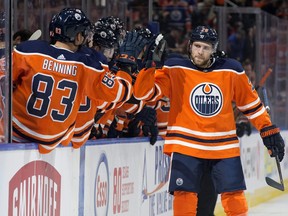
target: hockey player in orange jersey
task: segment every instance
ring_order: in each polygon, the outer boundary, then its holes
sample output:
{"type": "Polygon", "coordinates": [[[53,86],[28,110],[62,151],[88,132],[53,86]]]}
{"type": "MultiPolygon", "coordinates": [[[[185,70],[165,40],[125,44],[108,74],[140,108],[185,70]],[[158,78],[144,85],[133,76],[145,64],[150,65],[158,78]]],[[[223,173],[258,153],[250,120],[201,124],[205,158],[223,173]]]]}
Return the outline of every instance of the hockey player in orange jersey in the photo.
{"type": "MultiPolygon", "coordinates": [[[[156,110],[146,106],[144,101],[136,100],[132,95],[129,101],[125,102],[121,107],[117,106],[117,110],[115,113],[115,117],[109,129],[107,138],[126,137],[145,136],[150,138],[150,144],[154,145],[157,140],[158,133],[158,129],[156,123],[156,110]]],[[[150,29],[139,26],[131,31],[135,31],[148,41],[145,47],[139,56],[138,55],[137,64],[133,69],[132,76],[132,85],[137,78],[137,75],[142,67],[149,52],[155,45],[156,38],[162,34],[153,35],[150,29]]]]}
{"type": "Polygon", "coordinates": [[[86,95],[93,100],[118,101],[125,100],[130,97],[131,91],[131,78],[130,74],[122,70],[118,71],[116,76],[107,72],[95,58],[76,51],[85,43],[91,24],[85,14],[80,9],[66,8],[59,12],[53,19],[57,19],[55,23],[55,31],[49,33],[54,35],[54,40],[52,45],[44,41],[28,41],[18,45],[13,52],[13,133],[13,142],[34,142],[39,144],[39,149],[40,153],[48,153],[60,144],[68,144],[72,137],[75,125],[76,118],[82,98],[86,95]]]}
{"type": "MultiPolygon", "coordinates": [[[[118,41],[120,37],[120,33],[123,28],[123,23],[117,18],[110,16],[99,19],[94,25],[93,35],[91,38],[91,43],[87,42],[87,46],[80,48],[79,52],[95,56],[96,60],[101,61],[103,67],[109,70],[108,63],[111,59],[114,52],[114,48],[118,46],[118,41]]],[[[86,95],[82,100],[75,124],[74,134],[71,140],[72,145],[74,148],[78,148],[82,146],[88,139],[91,133],[91,129],[94,124],[94,117],[98,109],[103,109],[111,104],[106,101],[100,100],[90,100],[86,95]]],[[[130,98],[126,97],[124,101],[130,98]]]]}
{"type": "Polygon", "coordinates": [[[240,157],[240,150],[239,141],[236,135],[236,131],[232,103],[235,102],[237,107],[242,111],[260,133],[264,144],[269,151],[271,157],[278,157],[282,162],[285,145],[279,129],[272,122],[256,91],[246,75],[239,61],[227,58],[214,58],[213,54],[216,50],[218,43],[218,37],[216,31],[208,26],[198,26],[192,30],[188,47],[189,60],[173,58],[167,60],[162,68],[155,71],[144,70],[140,72],[134,85],[134,96],[140,100],[156,100],[166,95],[170,100],[170,108],[167,132],[164,147],[164,153],[171,155],[171,170],[169,182],[169,190],[174,196],[173,207],[175,216],[196,215],[197,209],[197,194],[200,190],[201,178],[204,172],[210,172],[217,193],[221,194],[221,202],[227,216],[247,216],[248,208],[244,192],[246,187],[240,157]]]}
{"type": "MultiPolygon", "coordinates": [[[[117,29],[119,19],[115,19],[114,17],[109,17],[107,18],[103,18],[99,20],[95,23],[95,33],[93,39],[94,44],[98,51],[104,53],[107,58],[107,60],[111,60],[114,49],[112,48],[116,47],[117,43],[120,38],[121,29],[119,26],[117,29]]],[[[136,62],[137,57],[143,52],[144,48],[149,41],[148,39],[142,36],[139,32],[135,31],[127,32],[123,42],[119,47],[119,56],[114,60],[113,71],[117,76],[118,68],[126,65],[129,70],[131,69],[131,77],[132,75],[132,68],[135,68],[136,62]],[[137,53],[134,58],[121,59],[126,50],[129,57],[129,52],[133,52],[137,53]]],[[[88,120],[93,120],[93,116],[97,113],[94,119],[98,120],[98,115],[101,114],[102,115],[110,109],[115,109],[123,106],[127,100],[122,100],[120,101],[114,101],[111,103],[103,103],[96,108],[92,106],[88,112],[79,113],[77,118],[76,125],[76,129],[77,131],[72,139],[72,145],[80,147],[86,140],[89,131],[86,128],[90,127],[87,121],[87,117],[89,118],[88,120]],[[80,126],[85,124],[89,127],[82,127],[80,126]],[[86,130],[84,131],[82,129],[86,130]]],[[[94,136],[99,138],[101,131],[106,133],[107,126],[112,123],[105,124],[105,128],[101,127],[97,128],[93,126],[92,131],[90,138],[94,136]]],[[[103,121],[94,124],[100,126],[103,121]]],[[[106,114],[110,117],[111,113],[109,112],[106,114]]],[[[123,125],[117,129],[123,128],[123,125]]],[[[110,137],[111,133],[107,135],[110,137]]],[[[119,24],[121,27],[121,22],[119,24]]]]}

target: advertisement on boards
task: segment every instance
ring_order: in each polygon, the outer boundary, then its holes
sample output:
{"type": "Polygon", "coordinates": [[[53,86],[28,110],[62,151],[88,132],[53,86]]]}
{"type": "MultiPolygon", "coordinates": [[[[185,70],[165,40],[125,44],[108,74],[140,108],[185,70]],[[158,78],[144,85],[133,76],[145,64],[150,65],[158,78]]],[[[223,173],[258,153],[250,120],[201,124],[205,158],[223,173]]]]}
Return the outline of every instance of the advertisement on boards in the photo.
{"type": "Polygon", "coordinates": [[[19,215],[45,215],[49,216],[72,215],[78,215],[78,202],[79,180],[79,150],[74,150],[70,148],[60,148],[48,154],[44,155],[39,153],[36,146],[35,149],[23,150],[17,150],[17,144],[11,147],[16,150],[0,151],[0,157],[2,161],[5,161],[5,166],[0,166],[0,171],[1,175],[0,182],[1,201],[0,204],[1,214],[10,216],[19,215]]]}
{"type": "Polygon", "coordinates": [[[142,216],[167,215],[171,215],[172,209],[172,196],[167,193],[168,180],[169,172],[170,158],[164,155],[162,151],[163,141],[158,141],[153,147],[147,142],[131,142],[131,140],[126,141],[131,143],[120,144],[114,143],[107,145],[86,145],[85,160],[85,174],[84,211],[84,215],[106,216],[107,215],[137,215],[142,216]]]}

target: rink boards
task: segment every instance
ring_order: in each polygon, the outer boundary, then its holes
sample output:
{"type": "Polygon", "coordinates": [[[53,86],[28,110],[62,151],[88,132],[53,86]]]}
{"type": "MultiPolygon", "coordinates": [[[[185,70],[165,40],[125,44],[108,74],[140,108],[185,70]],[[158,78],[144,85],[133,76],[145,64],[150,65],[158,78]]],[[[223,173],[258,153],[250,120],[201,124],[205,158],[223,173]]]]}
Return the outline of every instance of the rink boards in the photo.
{"type": "MultiPolygon", "coordinates": [[[[262,140],[258,133],[252,133],[249,137],[245,136],[240,139],[241,153],[242,164],[247,188],[246,192],[245,192],[249,208],[252,207],[276,197],[284,193],[288,193],[288,131],[282,131],[281,134],[286,144],[285,150],[286,154],[281,164],[281,168],[286,190],[284,192],[274,189],[267,185],[265,181],[265,177],[267,176],[278,182],[280,182],[276,164],[275,159],[270,157],[267,152],[266,148],[263,144],[262,140]]],[[[215,216],[225,216],[220,200],[220,196],[218,196],[217,207],[216,205],[215,216]]]]}
{"type": "MultiPolygon", "coordinates": [[[[6,144],[0,145],[0,156],[2,164],[0,168],[0,208],[3,215],[39,215],[43,216],[62,215],[80,216],[93,215],[99,216],[114,215],[132,216],[172,215],[172,197],[167,192],[170,158],[163,154],[163,140],[159,140],[154,146],[150,145],[147,138],[132,138],[128,139],[105,139],[97,141],[89,141],[80,149],[74,149],[70,146],[66,147],[59,147],[49,154],[43,155],[38,153],[36,144],[6,144]]],[[[265,182],[265,176],[269,176],[278,181],[277,171],[274,159],[270,159],[259,135],[255,133],[250,136],[241,139],[241,146],[243,169],[246,179],[247,189],[246,194],[250,207],[279,195],[281,192],[267,186],[265,182]]],[[[283,174],[286,184],[288,179],[288,157],[286,156],[281,164],[283,174]]],[[[223,215],[223,211],[218,200],[216,215],[223,215]]],[[[288,138],[288,130],[282,133],[287,144],[288,138]]]]}

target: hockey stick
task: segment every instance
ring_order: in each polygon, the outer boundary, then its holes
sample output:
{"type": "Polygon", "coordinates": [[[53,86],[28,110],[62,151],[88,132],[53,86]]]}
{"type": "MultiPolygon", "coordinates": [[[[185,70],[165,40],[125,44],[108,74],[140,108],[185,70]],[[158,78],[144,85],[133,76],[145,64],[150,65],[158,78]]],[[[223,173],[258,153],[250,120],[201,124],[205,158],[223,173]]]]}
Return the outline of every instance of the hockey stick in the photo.
{"type": "Polygon", "coordinates": [[[256,92],[261,86],[262,88],[265,83],[267,79],[271,74],[272,73],[272,69],[270,68],[268,68],[268,69],[265,74],[264,74],[256,87],[255,86],[256,92]]]}
{"type": "MultiPolygon", "coordinates": [[[[277,182],[269,177],[265,177],[266,183],[270,186],[279,190],[283,191],[285,190],[283,180],[281,168],[279,158],[277,154],[275,158],[278,172],[280,181],[280,183],[277,182]]],[[[264,105],[268,113],[270,112],[269,102],[266,89],[263,85],[264,83],[259,87],[262,87],[263,99],[264,105]]],[[[266,79],[267,79],[270,74],[271,74],[272,70],[269,68],[267,72],[263,77],[265,77],[265,76],[268,72],[270,70],[269,74],[266,79]]],[[[271,153],[270,151],[269,153],[271,153]]]]}
{"type": "Polygon", "coordinates": [[[278,173],[279,175],[280,183],[279,183],[272,179],[268,177],[265,178],[267,184],[272,187],[277,189],[283,191],[285,190],[284,185],[282,174],[280,163],[278,155],[276,155],[275,159],[276,161],[278,173]]]}
{"type": "Polygon", "coordinates": [[[266,88],[263,86],[262,87],[263,100],[265,108],[268,113],[270,112],[269,100],[268,99],[266,88]]]}
{"type": "Polygon", "coordinates": [[[272,73],[272,69],[270,68],[269,68],[260,81],[258,85],[255,89],[257,90],[260,87],[262,87],[263,101],[266,109],[269,114],[270,110],[269,101],[268,98],[266,88],[264,87],[264,83],[265,83],[267,79],[270,75],[272,73]]]}

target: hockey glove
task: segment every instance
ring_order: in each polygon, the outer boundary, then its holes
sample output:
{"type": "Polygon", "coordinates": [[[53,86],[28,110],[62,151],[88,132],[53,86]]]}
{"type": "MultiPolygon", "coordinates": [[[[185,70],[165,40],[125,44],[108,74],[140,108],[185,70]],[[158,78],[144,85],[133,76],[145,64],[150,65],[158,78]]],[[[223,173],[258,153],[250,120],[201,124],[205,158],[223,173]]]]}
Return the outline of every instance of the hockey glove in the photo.
{"type": "Polygon", "coordinates": [[[153,145],[156,143],[158,134],[159,132],[158,128],[156,124],[150,125],[145,125],[145,123],[142,127],[143,135],[147,137],[150,136],[150,144],[153,145]]]}
{"type": "Polygon", "coordinates": [[[97,137],[97,130],[94,125],[91,129],[91,131],[88,139],[90,139],[88,140],[95,138],[93,137],[97,137]]]}
{"type": "Polygon", "coordinates": [[[250,122],[243,122],[239,123],[236,123],[236,133],[238,137],[241,137],[245,135],[243,134],[248,134],[246,135],[250,136],[252,131],[250,122]]]}
{"type": "Polygon", "coordinates": [[[126,71],[127,68],[137,65],[137,59],[147,43],[148,42],[146,38],[143,38],[140,34],[135,31],[132,31],[127,33],[125,37],[123,42],[119,48],[119,54],[117,60],[117,66],[122,70],[126,71]]]}
{"type": "Polygon", "coordinates": [[[117,118],[114,118],[114,119],[109,128],[109,130],[107,134],[107,138],[118,138],[122,137],[122,129],[121,132],[119,129],[118,131],[117,124],[117,118]]]}
{"type": "Polygon", "coordinates": [[[99,139],[103,137],[103,133],[101,125],[97,124],[95,124],[92,128],[88,139],[90,140],[91,139],[99,139]]]}
{"type": "Polygon", "coordinates": [[[166,49],[167,43],[162,34],[158,34],[160,35],[153,37],[156,39],[152,40],[151,41],[149,45],[148,45],[143,57],[143,61],[145,64],[145,68],[149,68],[153,67],[160,68],[164,65],[164,61],[166,56],[166,49]]]}
{"type": "Polygon", "coordinates": [[[128,125],[128,137],[138,137],[141,131],[140,124],[140,120],[136,119],[134,119],[130,121],[128,125]]]}
{"type": "Polygon", "coordinates": [[[157,119],[157,115],[156,110],[150,107],[144,106],[142,110],[138,113],[135,116],[136,119],[141,121],[142,122],[147,125],[151,125],[155,123],[157,119]]]}
{"type": "Polygon", "coordinates": [[[285,144],[283,139],[281,135],[280,134],[280,130],[275,125],[271,125],[260,130],[260,134],[262,138],[264,144],[268,150],[269,153],[271,157],[275,157],[278,155],[279,160],[280,162],[283,160],[285,148],[285,144]]]}
{"type": "Polygon", "coordinates": [[[140,112],[136,114],[135,118],[136,120],[140,120],[143,124],[142,128],[143,134],[145,137],[150,136],[150,144],[153,145],[154,145],[157,140],[158,132],[158,128],[156,124],[157,120],[156,110],[150,107],[144,107],[140,112]]]}

